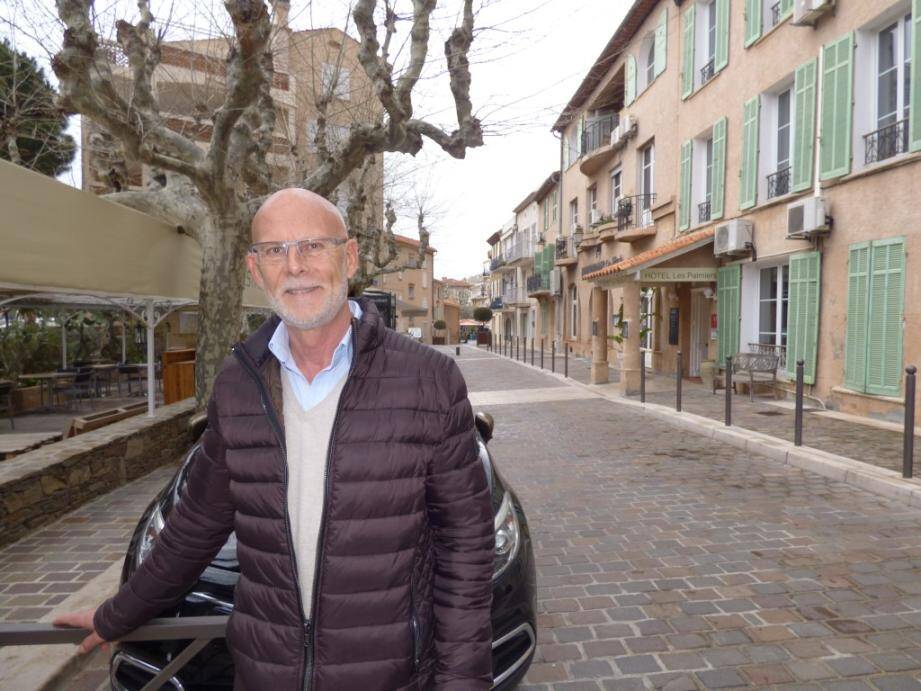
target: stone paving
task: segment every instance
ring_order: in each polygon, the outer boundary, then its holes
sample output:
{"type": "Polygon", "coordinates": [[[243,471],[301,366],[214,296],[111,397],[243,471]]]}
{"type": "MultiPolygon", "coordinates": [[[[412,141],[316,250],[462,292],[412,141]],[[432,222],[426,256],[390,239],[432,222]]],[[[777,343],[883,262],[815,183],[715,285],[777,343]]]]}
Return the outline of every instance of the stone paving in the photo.
{"type": "MultiPolygon", "coordinates": [[[[540,626],[538,652],[522,689],[695,689],[753,687],[853,689],[921,689],[921,512],[839,483],[681,431],[656,418],[603,399],[490,405],[497,426],[491,448],[502,470],[519,493],[530,523],[538,565],[540,626]]],[[[493,364],[466,361],[464,351],[459,363],[473,392],[520,366],[496,357],[493,364]]]]}
{"type": "Polygon", "coordinates": [[[69,594],[76,591],[115,562],[122,562],[132,532],[140,515],[155,495],[166,483],[176,470],[175,465],[158,469],[138,481],[124,486],[89,503],[59,520],[0,550],[0,621],[35,621],[49,612],[69,594]]]}
{"type": "MultiPolygon", "coordinates": [[[[903,438],[900,432],[828,417],[821,410],[808,408],[808,401],[804,416],[804,445],[816,448],[881,467],[901,472],[903,438]]],[[[733,395],[733,425],[777,437],[792,442],[794,435],[794,413],[791,399],[780,402],[770,396],[756,395],[753,402],[745,395],[733,395]]],[[[724,421],[724,390],[719,390],[715,395],[695,380],[684,380],[682,395],[682,410],[719,421],[724,421]]],[[[662,375],[648,378],[646,402],[675,407],[675,378],[662,375]]],[[[590,380],[590,362],[586,358],[569,356],[569,375],[571,379],[587,385],[590,380]]],[[[609,369],[611,383],[620,380],[616,370],[609,369]]],[[[563,373],[562,357],[557,356],[557,373],[563,373]]],[[[545,358],[545,366],[550,369],[550,355],[548,351],[545,358]]],[[[539,364],[539,352],[535,360],[539,364]]],[[[635,401],[639,396],[631,396],[635,401]]]]}

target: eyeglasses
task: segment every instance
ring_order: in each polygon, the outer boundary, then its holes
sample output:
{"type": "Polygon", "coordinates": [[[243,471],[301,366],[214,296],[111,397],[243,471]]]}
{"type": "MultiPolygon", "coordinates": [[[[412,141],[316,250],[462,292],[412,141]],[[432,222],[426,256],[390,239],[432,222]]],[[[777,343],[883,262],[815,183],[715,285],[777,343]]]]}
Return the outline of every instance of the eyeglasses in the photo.
{"type": "Polygon", "coordinates": [[[286,261],[288,254],[289,248],[294,247],[299,259],[310,259],[319,257],[326,254],[334,248],[347,242],[347,238],[306,238],[304,239],[275,242],[266,242],[251,244],[250,251],[261,263],[276,264],[286,261]]]}

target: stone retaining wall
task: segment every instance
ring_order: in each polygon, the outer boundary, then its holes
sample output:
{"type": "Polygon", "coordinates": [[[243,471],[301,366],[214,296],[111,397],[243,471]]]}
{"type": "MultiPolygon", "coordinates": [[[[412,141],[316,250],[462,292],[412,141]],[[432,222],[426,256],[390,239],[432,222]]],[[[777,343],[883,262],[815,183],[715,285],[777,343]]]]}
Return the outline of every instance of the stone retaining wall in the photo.
{"type": "Polygon", "coordinates": [[[10,544],[41,525],[49,523],[79,506],[119,486],[132,481],[161,466],[179,461],[189,443],[187,424],[194,411],[194,398],[158,408],[153,419],[142,414],[84,434],[36,449],[0,463],[0,547],[10,544]]]}

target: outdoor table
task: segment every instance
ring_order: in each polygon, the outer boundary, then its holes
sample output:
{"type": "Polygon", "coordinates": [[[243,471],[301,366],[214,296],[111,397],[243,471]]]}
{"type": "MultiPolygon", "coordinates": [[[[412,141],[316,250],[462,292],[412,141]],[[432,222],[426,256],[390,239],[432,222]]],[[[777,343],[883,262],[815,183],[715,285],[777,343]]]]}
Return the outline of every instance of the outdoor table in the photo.
{"type": "MultiPolygon", "coordinates": [[[[147,363],[121,363],[115,366],[119,367],[119,372],[124,372],[126,368],[131,368],[135,374],[146,373],[147,363]]],[[[139,380],[140,393],[143,394],[143,388],[142,377],[139,380]]],[[[131,393],[131,380],[129,376],[128,384],[129,396],[131,393]]],[[[119,384],[119,392],[120,390],[120,382],[119,384]]]]}
{"type": "Polygon", "coordinates": [[[42,373],[32,373],[19,375],[19,380],[27,380],[31,379],[39,381],[41,388],[41,393],[42,409],[46,411],[53,409],[54,397],[54,382],[64,379],[71,379],[75,376],[73,372],[46,372],[42,373]],[[47,387],[49,394],[47,407],[45,404],[45,391],[47,387]]]}
{"type": "Polygon", "coordinates": [[[98,375],[95,379],[96,394],[97,398],[101,398],[100,387],[100,375],[106,375],[106,391],[107,395],[111,393],[111,374],[116,370],[117,366],[115,363],[99,363],[88,366],[88,368],[93,370],[98,375]]]}
{"type": "Polygon", "coordinates": [[[6,459],[26,452],[50,442],[61,440],[62,433],[48,432],[42,432],[40,433],[13,433],[0,435],[0,460],[6,459]]]}

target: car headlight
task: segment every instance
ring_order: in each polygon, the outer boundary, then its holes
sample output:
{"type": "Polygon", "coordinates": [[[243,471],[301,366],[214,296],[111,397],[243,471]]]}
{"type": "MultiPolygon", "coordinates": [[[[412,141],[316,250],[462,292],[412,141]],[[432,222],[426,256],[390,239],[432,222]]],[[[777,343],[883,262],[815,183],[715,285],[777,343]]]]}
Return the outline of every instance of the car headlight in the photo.
{"type": "Polygon", "coordinates": [[[163,530],[165,523],[164,518],[158,502],[155,506],[145,524],[140,538],[140,542],[136,551],[136,567],[140,566],[144,559],[148,556],[152,549],[155,541],[159,534],[163,530]]]}
{"type": "Polygon", "coordinates": [[[520,542],[520,528],[516,512],[510,494],[505,492],[501,505],[494,518],[495,536],[495,550],[493,570],[493,579],[498,578],[512,562],[518,553],[520,542]]]}

